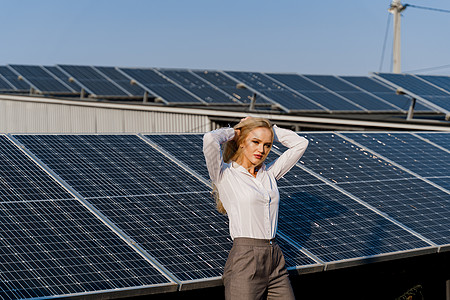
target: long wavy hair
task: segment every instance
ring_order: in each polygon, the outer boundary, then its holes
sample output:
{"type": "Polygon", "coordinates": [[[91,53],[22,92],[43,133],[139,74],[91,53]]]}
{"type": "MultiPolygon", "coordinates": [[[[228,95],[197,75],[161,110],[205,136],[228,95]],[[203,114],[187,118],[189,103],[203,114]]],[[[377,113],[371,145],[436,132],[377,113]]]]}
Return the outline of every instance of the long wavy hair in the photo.
{"type": "MultiPolygon", "coordinates": [[[[232,128],[241,131],[237,140],[235,138],[226,142],[223,147],[223,160],[225,163],[229,163],[238,159],[242,153],[243,149],[240,145],[247,139],[249,133],[253,130],[261,127],[270,129],[272,136],[272,143],[274,136],[272,125],[268,119],[256,117],[252,117],[240,122],[232,128]]],[[[216,202],[216,207],[219,212],[223,214],[227,213],[220,199],[219,193],[217,188],[214,183],[212,192],[216,202]]],[[[263,158],[267,157],[268,151],[263,158]]],[[[260,163],[262,164],[264,160],[260,163]]]]}

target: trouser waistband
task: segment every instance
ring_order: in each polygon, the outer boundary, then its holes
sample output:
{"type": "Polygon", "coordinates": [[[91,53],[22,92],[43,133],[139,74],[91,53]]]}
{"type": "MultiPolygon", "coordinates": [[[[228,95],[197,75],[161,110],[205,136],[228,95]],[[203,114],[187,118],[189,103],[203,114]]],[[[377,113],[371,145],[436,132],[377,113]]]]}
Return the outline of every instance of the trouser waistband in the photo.
{"type": "Polygon", "coordinates": [[[234,237],[233,244],[236,245],[256,246],[268,246],[272,245],[276,243],[276,238],[270,239],[260,239],[241,237],[236,237],[235,239],[234,237]]]}

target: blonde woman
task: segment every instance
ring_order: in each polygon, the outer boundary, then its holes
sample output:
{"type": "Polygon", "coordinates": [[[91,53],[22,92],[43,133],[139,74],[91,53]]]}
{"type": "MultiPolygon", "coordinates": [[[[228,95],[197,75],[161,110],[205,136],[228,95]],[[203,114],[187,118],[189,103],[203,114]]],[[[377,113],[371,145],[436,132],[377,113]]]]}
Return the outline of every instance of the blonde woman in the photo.
{"type": "Polygon", "coordinates": [[[272,125],[267,119],[252,117],[243,118],[234,128],[223,128],[206,133],[203,139],[203,149],[219,212],[228,214],[230,235],[233,240],[233,246],[229,254],[225,267],[223,277],[226,299],[294,299],[294,295],[288,276],[283,255],[275,240],[277,228],[279,203],[279,195],[276,182],[294,166],[306,150],[308,142],[305,138],[298,136],[295,132],[272,125]],[[274,161],[265,166],[264,162],[271,149],[274,140],[280,142],[289,149],[274,161]],[[222,155],[221,144],[225,144],[222,155]]]}

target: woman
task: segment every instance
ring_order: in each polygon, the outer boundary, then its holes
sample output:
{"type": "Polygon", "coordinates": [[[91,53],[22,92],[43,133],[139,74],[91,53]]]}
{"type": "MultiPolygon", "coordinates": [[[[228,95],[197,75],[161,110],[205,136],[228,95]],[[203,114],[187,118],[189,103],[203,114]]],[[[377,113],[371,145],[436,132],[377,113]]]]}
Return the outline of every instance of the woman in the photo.
{"type": "Polygon", "coordinates": [[[233,241],[233,246],[229,254],[225,267],[223,277],[226,299],[260,299],[266,296],[270,299],[295,299],[289,280],[283,255],[275,240],[278,218],[279,196],[276,180],[280,178],[294,166],[306,150],[308,141],[294,132],[271,125],[267,119],[248,117],[243,119],[233,128],[222,128],[205,134],[203,148],[209,174],[213,184],[218,211],[228,214],[230,234],[233,241]],[[263,163],[270,151],[274,140],[280,142],[288,148],[279,158],[267,165],[263,163]],[[223,157],[220,145],[225,143],[223,157]]]}

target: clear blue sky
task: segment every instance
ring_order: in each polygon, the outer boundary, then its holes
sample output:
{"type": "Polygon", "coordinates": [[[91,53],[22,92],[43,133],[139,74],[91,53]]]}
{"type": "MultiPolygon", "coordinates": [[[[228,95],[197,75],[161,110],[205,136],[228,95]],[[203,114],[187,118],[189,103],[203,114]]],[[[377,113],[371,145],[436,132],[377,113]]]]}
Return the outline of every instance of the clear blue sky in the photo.
{"type": "MultiPolygon", "coordinates": [[[[293,0],[225,0],[73,0],[0,0],[0,65],[11,64],[41,64],[46,65],[67,64],[115,66],[180,68],[288,72],[307,74],[363,75],[379,71],[388,19],[390,0],[331,0],[315,1],[293,0]]],[[[410,7],[402,14],[402,71],[406,71],[450,65],[450,14],[418,9],[410,7]]],[[[450,0],[401,0],[405,3],[450,10],[450,0]]],[[[387,72],[391,71],[392,35],[392,17],[381,71],[387,72]]],[[[426,72],[430,74],[450,74],[450,67],[426,72]]]]}

